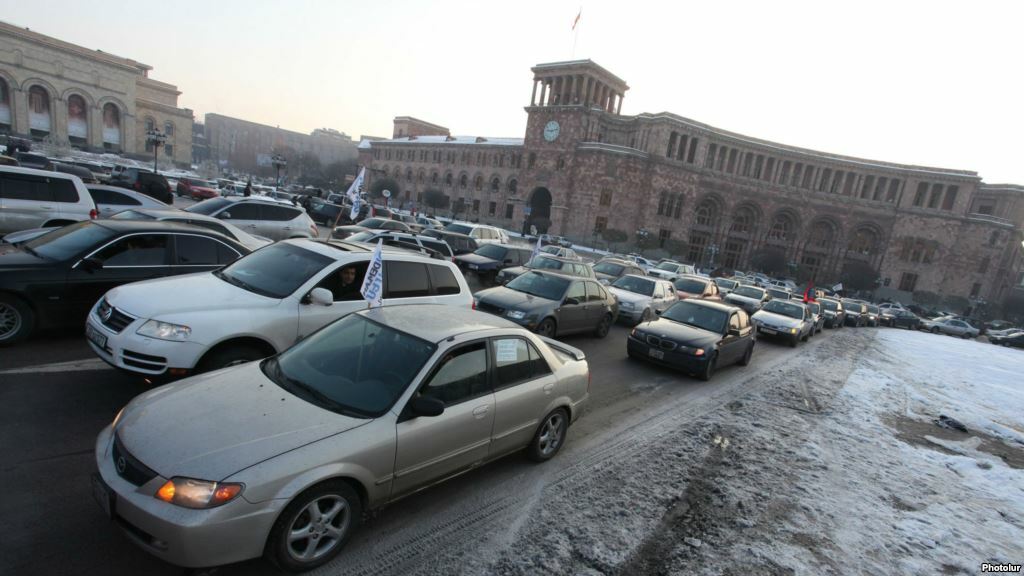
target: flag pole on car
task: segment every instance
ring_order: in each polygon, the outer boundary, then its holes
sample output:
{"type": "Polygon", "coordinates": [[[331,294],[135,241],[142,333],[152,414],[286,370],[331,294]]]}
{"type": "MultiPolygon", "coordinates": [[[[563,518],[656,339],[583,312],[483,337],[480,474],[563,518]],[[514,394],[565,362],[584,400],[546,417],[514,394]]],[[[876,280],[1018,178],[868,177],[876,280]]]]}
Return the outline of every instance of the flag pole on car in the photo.
{"type": "Polygon", "coordinates": [[[379,239],[368,266],[360,291],[361,294],[368,304],[368,309],[382,306],[382,275],[383,271],[382,250],[383,239],[379,239]]]}

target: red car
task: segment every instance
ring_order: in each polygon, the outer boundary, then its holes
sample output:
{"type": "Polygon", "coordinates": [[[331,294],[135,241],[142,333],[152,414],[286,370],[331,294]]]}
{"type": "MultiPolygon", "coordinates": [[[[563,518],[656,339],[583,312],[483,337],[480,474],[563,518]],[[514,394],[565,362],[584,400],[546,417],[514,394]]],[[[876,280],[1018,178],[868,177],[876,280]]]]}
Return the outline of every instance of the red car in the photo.
{"type": "Polygon", "coordinates": [[[220,196],[217,184],[212,181],[194,178],[180,178],[176,188],[176,193],[178,197],[186,196],[198,201],[220,196]]]}

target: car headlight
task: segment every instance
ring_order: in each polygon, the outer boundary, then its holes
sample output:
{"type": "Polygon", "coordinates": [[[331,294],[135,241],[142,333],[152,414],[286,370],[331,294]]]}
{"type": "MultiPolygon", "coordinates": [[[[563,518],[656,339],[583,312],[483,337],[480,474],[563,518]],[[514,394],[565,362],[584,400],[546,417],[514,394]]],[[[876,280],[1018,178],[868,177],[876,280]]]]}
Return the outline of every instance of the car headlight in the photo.
{"type": "Polygon", "coordinates": [[[182,341],[187,340],[191,333],[191,327],[180,325],[154,320],[150,320],[145,323],[137,330],[137,334],[154,338],[173,341],[182,341]]]}
{"type": "Polygon", "coordinates": [[[789,331],[792,334],[796,334],[798,331],[798,329],[796,328],[790,328],[789,331]]]}
{"type": "Polygon", "coordinates": [[[241,494],[244,485],[239,483],[222,483],[182,477],[173,477],[160,487],[154,496],[159,499],[178,506],[195,509],[205,509],[220,506],[232,500],[241,494]]]}
{"type": "Polygon", "coordinates": [[[524,311],[516,310],[509,310],[506,314],[508,318],[512,319],[521,320],[527,315],[524,311]]]}
{"type": "Polygon", "coordinates": [[[620,302],[619,305],[621,309],[626,310],[633,310],[635,307],[634,303],[630,302],[620,302]]]}

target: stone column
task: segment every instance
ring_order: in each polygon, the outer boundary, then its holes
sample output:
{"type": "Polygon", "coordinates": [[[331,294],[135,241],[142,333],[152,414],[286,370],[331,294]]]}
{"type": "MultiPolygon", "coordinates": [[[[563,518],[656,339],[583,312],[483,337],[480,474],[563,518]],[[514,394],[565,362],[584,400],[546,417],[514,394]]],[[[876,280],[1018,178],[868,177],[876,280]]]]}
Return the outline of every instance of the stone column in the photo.
{"type": "Polygon", "coordinates": [[[577,75],[571,76],[570,86],[569,103],[572,104],[576,104],[577,75]]]}
{"type": "Polygon", "coordinates": [[[68,115],[67,102],[60,98],[55,97],[51,102],[51,120],[53,123],[51,133],[55,140],[60,141],[68,141],[68,133],[67,129],[68,115]]]}
{"type": "Polygon", "coordinates": [[[621,115],[621,111],[622,103],[624,96],[625,95],[620,94],[618,98],[618,102],[617,107],[615,112],[617,115],[621,115]]]}
{"type": "Polygon", "coordinates": [[[588,77],[586,82],[585,101],[585,105],[589,108],[593,101],[593,94],[595,86],[595,82],[592,78],[588,77]]]}
{"type": "Polygon", "coordinates": [[[536,99],[537,93],[538,81],[539,80],[535,79],[533,84],[533,88],[531,98],[531,107],[536,105],[536,99]]]}
{"type": "Polygon", "coordinates": [[[548,85],[546,80],[542,79],[541,82],[541,87],[540,106],[546,106],[547,90],[548,85]]]}
{"type": "Polygon", "coordinates": [[[145,144],[143,141],[141,149],[137,148],[137,144],[135,140],[136,126],[136,118],[134,114],[130,114],[126,111],[122,110],[121,125],[122,131],[121,135],[122,141],[120,145],[122,151],[129,153],[142,153],[145,149],[145,144]]]}
{"type": "Polygon", "coordinates": [[[102,135],[103,122],[102,107],[94,106],[88,106],[88,135],[87,144],[89,148],[102,150],[103,146],[102,135]]]}
{"type": "Polygon", "coordinates": [[[29,136],[30,132],[28,117],[28,95],[27,90],[20,88],[11,88],[12,124],[12,133],[29,136]]]}

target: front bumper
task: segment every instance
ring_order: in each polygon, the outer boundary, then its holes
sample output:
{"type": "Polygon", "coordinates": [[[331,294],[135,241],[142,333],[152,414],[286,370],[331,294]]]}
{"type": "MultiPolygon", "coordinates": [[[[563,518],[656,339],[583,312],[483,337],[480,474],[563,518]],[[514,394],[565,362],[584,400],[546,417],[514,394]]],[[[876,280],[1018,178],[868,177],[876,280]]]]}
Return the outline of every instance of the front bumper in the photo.
{"type": "Polygon", "coordinates": [[[758,324],[756,327],[757,338],[779,338],[789,340],[797,339],[800,337],[799,330],[796,334],[790,332],[788,328],[780,328],[768,327],[758,324]]]}
{"type": "Polygon", "coordinates": [[[262,553],[267,536],[280,511],[287,503],[283,500],[272,500],[255,504],[248,502],[243,495],[222,506],[206,510],[194,510],[173,505],[157,499],[154,495],[167,479],[159,474],[139,487],[119,475],[112,457],[113,429],[108,425],[98,436],[95,447],[95,463],[99,478],[110,494],[111,519],[131,541],[146,551],[167,562],[180,566],[195,568],[217,566],[259,557],[262,553]]]}
{"type": "Polygon", "coordinates": [[[186,376],[193,368],[207,348],[195,342],[182,342],[162,340],[139,335],[135,333],[147,320],[143,318],[137,318],[118,332],[102,324],[97,313],[98,303],[89,314],[86,320],[86,334],[98,334],[98,337],[87,337],[87,342],[96,355],[113,367],[142,375],[159,376],[170,373],[176,376],[186,376]]]}
{"type": "Polygon", "coordinates": [[[693,373],[697,373],[705,369],[709,355],[697,356],[675,350],[666,350],[652,345],[630,334],[627,339],[627,352],[632,357],[669,367],[693,373]],[[662,353],[660,359],[656,354],[652,355],[652,349],[662,353]]]}
{"type": "Polygon", "coordinates": [[[618,315],[618,320],[629,323],[634,324],[641,321],[645,308],[627,310],[620,305],[618,315]]]}

